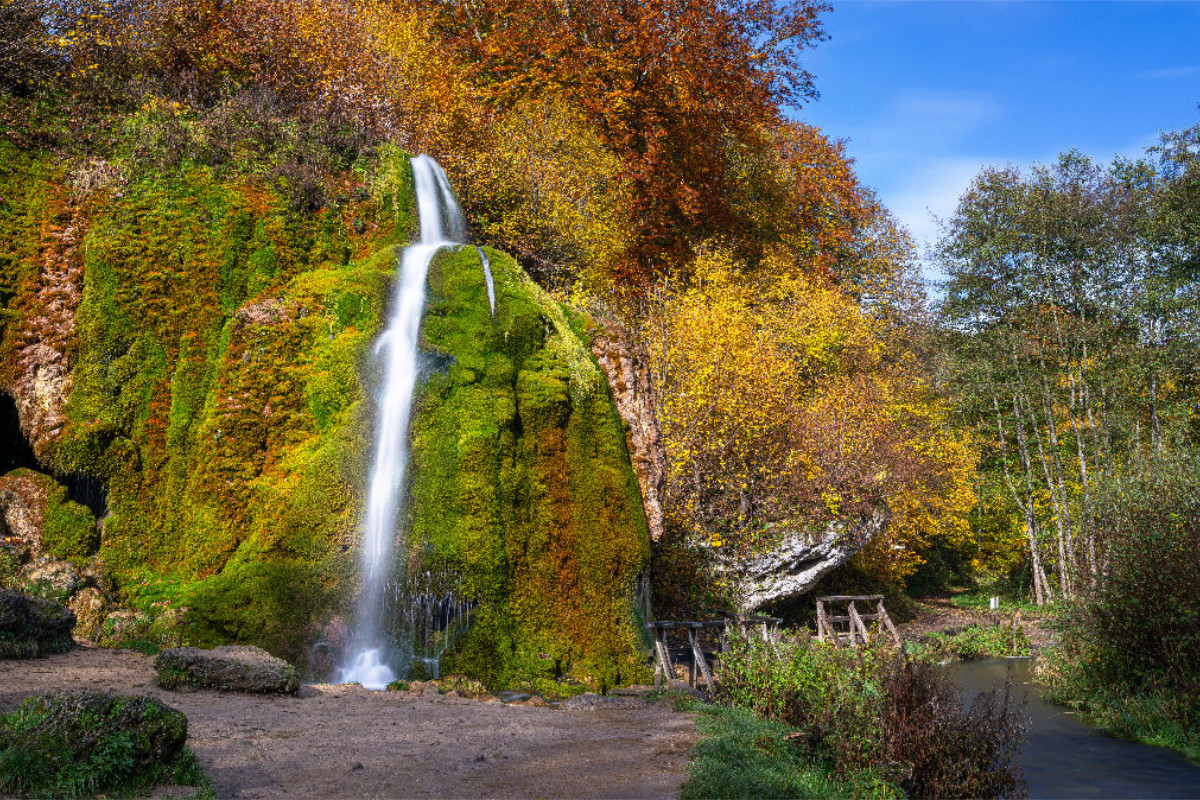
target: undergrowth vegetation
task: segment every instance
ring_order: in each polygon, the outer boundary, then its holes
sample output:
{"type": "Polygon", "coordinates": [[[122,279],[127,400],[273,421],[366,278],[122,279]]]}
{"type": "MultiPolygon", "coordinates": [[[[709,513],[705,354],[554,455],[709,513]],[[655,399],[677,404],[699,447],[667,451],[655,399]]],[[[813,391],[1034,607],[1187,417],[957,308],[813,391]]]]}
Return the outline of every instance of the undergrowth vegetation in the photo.
{"type": "MultiPolygon", "coordinates": [[[[905,658],[882,644],[852,650],[803,638],[783,641],[777,646],[733,636],[725,654],[716,696],[722,703],[754,713],[787,727],[786,745],[770,751],[782,763],[801,759],[816,770],[816,775],[832,775],[852,786],[873,787],[867,794],[877,793],[879,780],[892,785],[886,791],[922,798],[1023,797],[1026,789],[1017,761],[1026,725],[1022,705],[1012,698],[1009,687],[981,694],[965,709],[951,680],[929,661],[905,658]]],[[[715,744],[701,754],[710,761],[718,752],[733,753],[731,743],[722,750],[715,744]]],[[[696,774],[707,774],[708,766],[701,760],[696,774]]],[[[746,730],[754,726],[749,721],[741,723],[746,730]]],[[[742,748],[756,739],[742,740],[742,748]]]]}
{"type": "Polygon", "coordinates": [[[1010,621],[997,625],[975,624],[956,632],[937,631],[907,643],[910,654],[926,658],[939,659],[957,658],[967,660],[995,657],[1030,656],[1033,652],[1032,643],[1021,624],[1010,621]]]}
{"type": "Polygon", "coordinates": [[[1143,464],[1119,487],[1112,487],[1104,499],[1104,524],[1112,537],[1107,567],[1092,593],[1068,608],[1060,617],[1060,642],[1038,669],[1054,700],[1076,706],[1103,727],[1119,735],[1172,747],[1195,759],[1200,757],[1200,572],[1195,561],[1200,550],[1200,454],[1187,453],[1164,460],[1156,458],[1143,464]]]}

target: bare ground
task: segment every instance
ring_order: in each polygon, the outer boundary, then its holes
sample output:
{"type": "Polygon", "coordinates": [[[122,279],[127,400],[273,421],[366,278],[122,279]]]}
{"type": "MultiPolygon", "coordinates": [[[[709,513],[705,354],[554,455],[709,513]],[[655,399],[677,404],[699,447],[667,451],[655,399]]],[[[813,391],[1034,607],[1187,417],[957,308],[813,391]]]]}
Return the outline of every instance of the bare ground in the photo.
{"type": "Polygon", "coordinates": [[[189,717],[189,743],[220,798],[377,798],[674,797],[685,778],[688,753],[699,737],[689,715],[672,711],[670,705],[626,697],[616,706],[587,711],[568,711],[447,697],[428,692],[421,694],[371,692],[356,686],[308,685],[295,697],[260,696],[209,691],[177,692],[158,689],[153,682],[153,658],[133,652],[82,646],[68,653],[29,661],[0,661],[0,712],[10,711],[32,693],[50,689],[90,689],[156,695],[189,717]]]}

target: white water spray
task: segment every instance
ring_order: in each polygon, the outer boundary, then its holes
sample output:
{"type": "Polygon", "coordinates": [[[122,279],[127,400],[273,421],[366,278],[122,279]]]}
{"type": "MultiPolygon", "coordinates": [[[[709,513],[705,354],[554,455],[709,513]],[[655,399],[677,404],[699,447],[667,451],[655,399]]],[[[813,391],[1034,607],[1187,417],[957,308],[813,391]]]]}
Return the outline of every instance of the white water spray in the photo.
{"type": "Polygon", "coordinates": [[[419,371],[419,330],[424,307],[426,277],[430,263],[439,250],[465,238],[464,218],[441,167],[429,156],[418,156],[411,160],[420,225],[420,240],[403,251],[389,326],[376,345],[376,353],[384,357],[383,380],[375,424],[376,446],[368,493],[367,513],[362,544],[362,580],[358,602],[355,634],[340,675],[343,682],[357,682],[370,689],[384,689],[396,676],[389,660],[395,656],[384,618],[386,587],[393,568],[396,531],[408,457],[407,439],[414,391],[419,371]]]}
{"type": "Polygon", "coordinates": [[[493,276],[490,267],[490,261],[483,249],[478,246],[476,249],[480,259],[484,273],[489,303],[490,312],[493,318],[495,315],[495,296],[493,276]]]}

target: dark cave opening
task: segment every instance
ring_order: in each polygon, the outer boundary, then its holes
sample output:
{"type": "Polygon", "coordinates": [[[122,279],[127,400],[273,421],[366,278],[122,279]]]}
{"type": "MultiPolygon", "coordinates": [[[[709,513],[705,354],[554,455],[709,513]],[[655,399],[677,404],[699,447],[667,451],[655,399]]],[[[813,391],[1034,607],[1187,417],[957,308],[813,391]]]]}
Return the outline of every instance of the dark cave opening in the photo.
{"type": "Polygon", "coordinates": [[[102,479],[82,473],[59,474],[48,472],[38,461],[31,445],[20,426],[19,414],[13,398],[6,392],[0,391],[0,475],[23,468],[50,474],[60,483],[66,487],[68,499],[86,506],[99,521],[107,512],[107,485],[102,479]]]}

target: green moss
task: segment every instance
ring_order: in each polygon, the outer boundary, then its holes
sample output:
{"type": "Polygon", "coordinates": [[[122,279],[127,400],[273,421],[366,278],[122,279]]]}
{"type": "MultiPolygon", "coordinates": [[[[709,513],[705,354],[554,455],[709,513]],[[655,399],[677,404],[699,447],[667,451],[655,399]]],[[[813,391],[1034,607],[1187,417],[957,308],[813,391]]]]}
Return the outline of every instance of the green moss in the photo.
{"type": "Polygon", "coordinates": [[[413,426],[410,568],[443,563],[460,574],[463,592],[479,601],[469,631],[443,659],[442,669],[475,675],[494,687],[537,684],[569,676],[600,690],[644,677],[644,641],[635,620],[634,583],[649,554],[645,521],[620,422],[597,366],[568,324],[561,308],[531,283],[513,260],[503,253],[489,252],[496,290],[496,315],[490,313],[480,260],[473,247],[442,253],[431,266],[429,304],[422,332],[425,349],[442,357],[446,366],[423,385],[413,426]]]}
{"type": "MultiPolygon", "coordinates": [[[[5,304],[0,352],[6,381],[18,370],[13,321],[33,320],[38,257],[48,223],[78,217],[84,273],[72,347],[73,387],[51,465],[58,471],[85,473],[107,480],[109,510],[98,552],[119,590],[150,617],[187,607],[183,628],[161,632],[203,645],[242,640],[295,658],[307,630],[329,613],[351,607],[355,553],[370,442],[370,405],[362,384],[389,297],[397,242],[408,240],[416,225],[411,166],[403,151],[388,147],[327,179],[325,207],[307,211],[265,176],[261,151],[243,165],[200,166],[180,156],[149,170],[137,158],[171,123],[142,113],[113,128],[115,161],[124,181],[80,204],[65,185],[65,170],[50,154],[0,152],[0,296],[5,304]]],[[[456,641],[443,666],[500,685],[553,683],[566,676],[599,689],[643,677],[646,651],[633,603],[633,584],[647,557],[646,528],[622,430],[600,372],[577,333],[575,320],[500,252],[490,254],[498,292],[495,318],[489,312],[481,265],[473,247],[443,254],[430,275],[432,298],[423,327],[425,346],[443,365],[424,383],[414,430],[410,566],[444,567],[460,577],[463,592],[478,601],[469,633],[456,641]]],[[[55,510],[62,553],[92,553],[78,508],[62,503],[55,510]]],[[[197,138],[195,120],[182,119],[174,135],[197,138]]]]}
{"type": "Polygon", "coordinates": [[[192,785],[210,793],[208,782],[184,744],[187,736],[187,717],[150,696],[118,696],[86,692],[53,692],[29,698],[17,711],[0,716],[0,792],[21,797],[88,797],[97,795],[140,796],[158,784],[192,785]]]}
{"type": "Polygon", "coordinates": [[[18,469],[8,473],[4,476],[33,482],[42,501],[40,512],[42,516],[42,545],[45,552],[59,559],[81,563],[96,552],[100,543],[96,520],[90,510],[80,504],[68,499],[66,487],[56,481],[53,477],[27,469],[18,469]]]}

